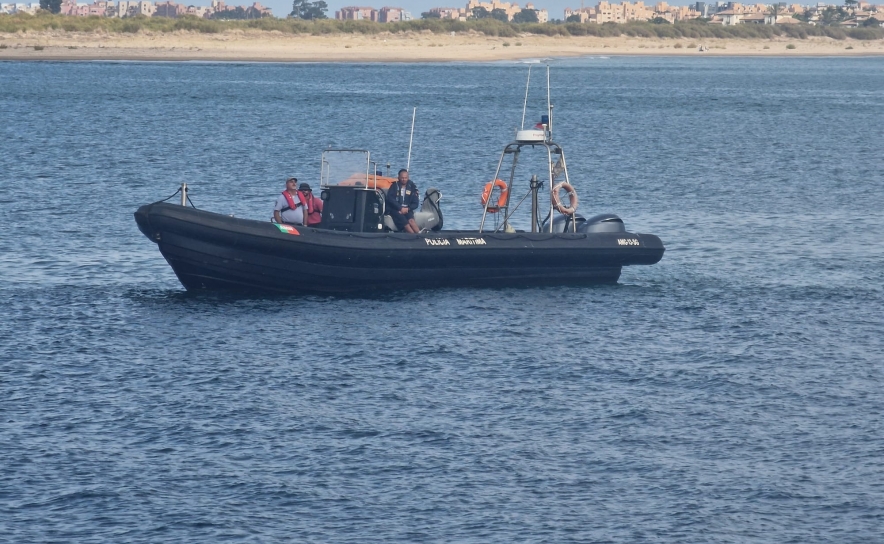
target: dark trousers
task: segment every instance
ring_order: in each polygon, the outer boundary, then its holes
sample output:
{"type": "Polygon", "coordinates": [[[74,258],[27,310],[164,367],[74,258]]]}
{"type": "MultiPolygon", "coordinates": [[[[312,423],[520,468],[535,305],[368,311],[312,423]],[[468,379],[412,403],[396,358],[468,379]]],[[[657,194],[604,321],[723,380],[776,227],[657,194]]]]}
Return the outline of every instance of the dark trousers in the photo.
{"type": "Polygon", "coordinates": [[[390,210],[390,215],[398,231],[402,231],[405,227],[409,220],[414,218],[414,214],[412,210],[410,210],[405,214],[400,213],[398,210],[390,210]]]}

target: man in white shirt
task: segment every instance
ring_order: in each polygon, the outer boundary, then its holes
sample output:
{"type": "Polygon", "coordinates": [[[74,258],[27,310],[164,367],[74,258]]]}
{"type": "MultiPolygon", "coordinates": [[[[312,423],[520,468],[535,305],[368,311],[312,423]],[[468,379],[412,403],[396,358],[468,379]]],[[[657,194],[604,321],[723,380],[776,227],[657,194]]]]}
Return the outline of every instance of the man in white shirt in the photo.
{"type": "Polygon", "coordinates": [[[278,197],[274,209],[274,218],[276,222],[281,224],[302,225],[304,222],[305,197],[298,192],[298,180],[293,177],[286,180],[286,190],[281,193],[278,197]]]}

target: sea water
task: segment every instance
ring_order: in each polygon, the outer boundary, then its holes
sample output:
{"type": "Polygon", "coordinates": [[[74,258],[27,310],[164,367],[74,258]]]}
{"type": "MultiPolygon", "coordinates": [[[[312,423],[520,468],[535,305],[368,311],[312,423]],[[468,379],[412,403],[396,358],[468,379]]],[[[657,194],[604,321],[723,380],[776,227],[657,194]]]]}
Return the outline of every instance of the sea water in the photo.
{"type": "MultiPolygon", "coordinates": [[[[884,122],[884,58],[641,58],[615,57],[550,61],[554,138],[563,145],[582,214],[617,212],[631,231],[659,234],[668,249],[659,265],[625,268],[617,286],[399,291],[367,298],[186,294],[155,246],[139,233],[131,215],[139,205],[167,197],[186,181],[196,207],[266,221],[288,175],[317,186],[321,150],[327,146],[369,149],[380,170],[405,167],[413,107],[417,109],[410,171],[419,188],[439,187],[447,228],[476,228],[481,214],[479,196],[521,120],[528,63],[448,64],[53,63],[0,62],[0,540],[7,542],[840,542],[880,542],[884,533],[884,122]]],[[[547,113],[544,64],[534,64],[525,128],[547,113]]],[[[520,163],[518,198],[544,163],[526,151],[520,163]]]]}

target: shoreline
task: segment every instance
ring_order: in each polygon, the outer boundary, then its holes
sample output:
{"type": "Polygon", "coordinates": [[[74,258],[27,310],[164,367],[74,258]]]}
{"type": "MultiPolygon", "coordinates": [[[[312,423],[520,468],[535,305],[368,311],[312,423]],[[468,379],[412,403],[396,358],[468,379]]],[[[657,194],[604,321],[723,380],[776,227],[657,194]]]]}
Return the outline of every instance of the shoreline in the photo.
{"type": "Polygon", "coordinates": [[[857,57],[884,56],[884,40],[870,41],[816,37],[799,40],[780,37],[772,39],[694,39],[570,36],[572,37],[525,35],[514,38],[493,37],[471,32],[455,35],[424,32],[388,33],[374,35],[338,34],[317,36],[284,34],[277,31],[253,31],[233,30],[215,34],[203,34],[187,31],[164,33],[141,32],[137,34],[71,33],[52,31],[0,34],[0,61],[109,61],[304,62],[406,62],[484,62],[596,56],[739,57],[857,57]],[[709,49],[699,51],[701,45],[709,49]]]}

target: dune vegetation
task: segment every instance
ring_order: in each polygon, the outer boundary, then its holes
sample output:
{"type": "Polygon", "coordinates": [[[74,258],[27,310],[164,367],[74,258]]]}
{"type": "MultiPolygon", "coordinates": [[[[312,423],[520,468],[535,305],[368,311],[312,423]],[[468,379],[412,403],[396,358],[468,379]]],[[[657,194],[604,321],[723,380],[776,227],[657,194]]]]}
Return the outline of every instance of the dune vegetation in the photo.
{"type": "Polygon", "coordinates": [[[712,25],[702,20],[662,24],[643,22],[592,24],[570,23],[508,23],[489,18],[465,21],[426,19],[383,24],[366,21],[311,20],[267,18],[248,20],[214,20],[191,17],[174,18],[154,17],[111,18],[101,17],[71,17],[40,12],[36,16],[22,13],[0,16],[0,33],[39,32],[45,31],[127,33],[135,34],[140,32],[163,33],[186,31],[213,34],[234,30],[276,31],[288,34],[326,35],[333,34],[357,34],[370,35],[384,33],[430,32],[435,34],[472,33],[500,37],[517,37],[521,35],[572,36],[711,39],[757,39],[825,37],[836,39],[884,40],[884,28],[878,27],[844,28],[803,24],[776,26],[768,25],[740,25],[732,26],[712,25]]]}

